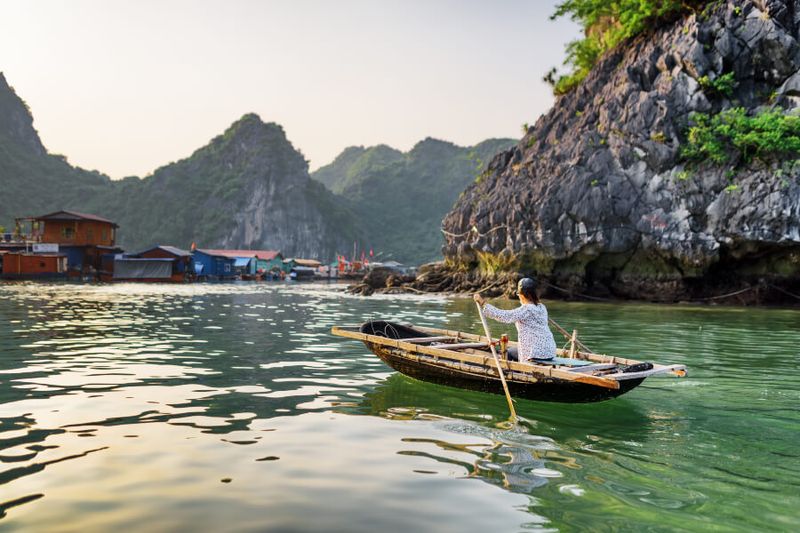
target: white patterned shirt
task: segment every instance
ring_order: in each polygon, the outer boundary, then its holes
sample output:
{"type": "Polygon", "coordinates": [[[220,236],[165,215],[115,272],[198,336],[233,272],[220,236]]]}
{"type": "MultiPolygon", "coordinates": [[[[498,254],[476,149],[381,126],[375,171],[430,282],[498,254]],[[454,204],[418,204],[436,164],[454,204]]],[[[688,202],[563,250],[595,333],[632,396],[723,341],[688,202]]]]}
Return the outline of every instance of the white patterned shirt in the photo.
{"type": "Polygon", "coordinates": [[[548,315],[545,305],[541,304],[525,304],[513,310],[502,310],[486,303],[483,308],[485,316],[506,323],[515,323],[518,333],[519,361],[523,362],[532,359],[550,359],[556,356],[556,346],[554,338],[548,326],[548,315]]]}

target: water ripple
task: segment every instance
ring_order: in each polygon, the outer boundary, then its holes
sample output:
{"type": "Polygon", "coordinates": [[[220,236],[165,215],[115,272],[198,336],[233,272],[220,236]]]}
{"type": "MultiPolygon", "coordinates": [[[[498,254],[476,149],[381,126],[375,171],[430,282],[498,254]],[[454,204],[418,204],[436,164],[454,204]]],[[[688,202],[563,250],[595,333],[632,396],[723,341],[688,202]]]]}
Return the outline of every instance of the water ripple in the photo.
{"type": "MultiPolygon", "coordinates": [[[[553,318],[579,330],[582,339],[596,350],[689,365],[691,379],[651,380],[622,398],[601,404],[575,405],[517,402],[521,423],[510,426],[503,397],[425,384],[393,372],[358,343],[329,336],[330,326],[379,318],[473,331],[480,327],[469,299],[390,294],[367,299],[344,295],[340,286],[279,284],[109,285],[9,283],[0,285],[0,509],[4,529],[47,530],[69,522],[70,529],[103,530],[188,529],[334,531],[408,530],[442,531],[591,529],[602,522],[610,530],[697,530],[796,529],[800,470],[795,443],[800,395],[799,312],[679,306],[548,304],[553,318]]],[[[495,333],[514,330],[495,323],[495,333]]]]}

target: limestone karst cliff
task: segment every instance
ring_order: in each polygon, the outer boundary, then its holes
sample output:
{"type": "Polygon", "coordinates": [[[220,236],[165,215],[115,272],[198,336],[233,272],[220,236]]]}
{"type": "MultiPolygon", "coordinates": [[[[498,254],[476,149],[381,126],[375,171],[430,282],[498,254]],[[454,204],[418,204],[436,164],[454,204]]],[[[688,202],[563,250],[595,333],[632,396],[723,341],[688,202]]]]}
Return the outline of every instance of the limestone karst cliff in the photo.
{"type": "Polygon", "coordinates": [[[119,183],[113,195],[93,200],[96,213],[107,209],[117,217],[123,245],[135,248],[158,242],[172,242],[187,246],[192,242],[223,248],[279,249],[289,256],[313,257],[328,260],[350,247],[359,234],[353,218],[323,186],[310,178],[306,159],[289,142],[282,127],[274,123],[265,123],[256,115],[248,113],[224,132],[187,158],[160,168],[144,179],[128,178],[119,183]]]}
{"type": "Polygon", "coordinates": [[[779,148],[761,157],[749,157],[745,143],[739,152],[725,145],[696,147],[699,142],[717,142],[715,135],[727,135],[747,118],[771,115],[790,125],[800,98],[800,2],[789,0],[757,0],[709,3],[703,8],[643,33],[605,54],[576,90],[557,98],[554,107],[537,121],[516,146],[494,157],[486,174],[466,190],[442,224],[448,241],[443,250],[454,281],[438,283],[445,290],[495,272],[535,272],[547,281],[549,294],[569,293],[667,301],[708,298],[742,289],[744,300],[791,301],[800,284],[800,153],[780,136],[789,132],[754,128],[742,142],[752,144],[774,142],[779,148]],[[709,123],[729,130],[697,128],[709,123]],[[730,109],[741,122],[731,125],[730,109]]]}

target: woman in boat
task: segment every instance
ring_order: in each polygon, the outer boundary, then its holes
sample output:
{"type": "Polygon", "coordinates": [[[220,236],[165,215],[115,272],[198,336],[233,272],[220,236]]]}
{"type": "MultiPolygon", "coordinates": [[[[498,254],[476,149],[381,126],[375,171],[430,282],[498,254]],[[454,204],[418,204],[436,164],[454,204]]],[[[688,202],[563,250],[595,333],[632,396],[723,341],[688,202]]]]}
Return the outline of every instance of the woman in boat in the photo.
{"type": "Polygon", "coordinates": [[[475,293],[473,298],[483,309],[485,316],[506,323],[514,323],[518,331],[518,351],[509,348],[508,355],[509,359],[524,362],[534,360],[544,360],[553,359],[556,354],[556,346],[554,338],[548,326],[548,315],[546,307],[540,301],[537,294],[537,282],[531,278],[523,278],[518,282],[517,293],[521,304],[518,308],[511,310],[501,310],[487,303],[479,293],[475,293]]]}

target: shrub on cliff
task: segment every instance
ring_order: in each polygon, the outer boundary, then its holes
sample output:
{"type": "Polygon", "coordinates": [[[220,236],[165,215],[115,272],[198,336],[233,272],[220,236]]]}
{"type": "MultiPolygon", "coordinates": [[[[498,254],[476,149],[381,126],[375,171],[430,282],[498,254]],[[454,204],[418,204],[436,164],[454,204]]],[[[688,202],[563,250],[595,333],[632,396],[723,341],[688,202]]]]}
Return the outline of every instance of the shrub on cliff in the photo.
{"type": "Polygon", "coordinates": [[[736,107],[716,114],[694,113],[691,117],[691,124],[688,130],[687,142],[682,149],[682,156],[687,159],[697,161],[709,160],[716,164],[731,163],[748,163],[754,159],[767,160],[779,158],[796,157],[800,152],[800,116],[794,113],[784,113],[780,108],[761,111],[751,116],[743,107],[736,107]]]}
{"type": "Polygon", "coordinates": [[[551,19],[567,16],[581,25],[584,31],[584,38],[570,42],[567,46],[567,57],[564,63],[572,68],[570,73],[558,76],[554,68],[543,79],[553,85],[555,95],[567,94],[583,80],[603,53],[615,47],[623,41],[640,33],[650,27],[656,26],[666,20],[671,20],[695,6],[707,2],[679,0],[564,0],[556,6],[556,10],[551,19]]]}

